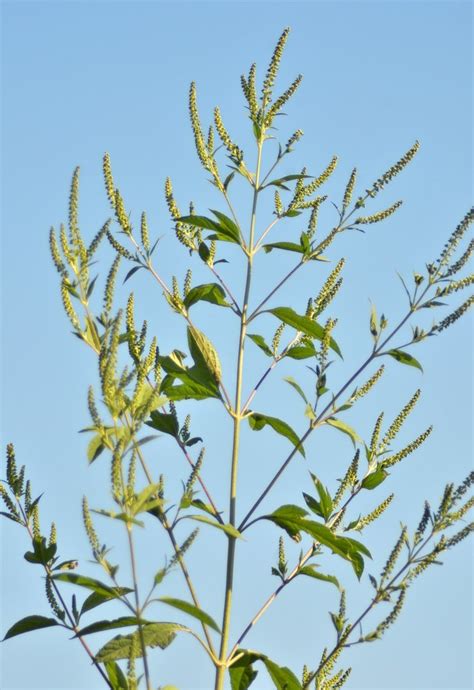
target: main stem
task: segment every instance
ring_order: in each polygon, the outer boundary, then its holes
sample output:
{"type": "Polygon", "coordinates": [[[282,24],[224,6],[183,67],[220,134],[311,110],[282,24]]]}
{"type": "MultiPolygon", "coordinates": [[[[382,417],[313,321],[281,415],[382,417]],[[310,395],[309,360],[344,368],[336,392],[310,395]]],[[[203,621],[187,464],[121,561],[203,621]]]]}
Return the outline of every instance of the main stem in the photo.
{"type": "MultiPolygon", "coordinates": [[[[247,270],[244,297],[241,312],[241,318],[237,365],[232,452],[231,473],[229,501],[229,520],[231,525],[236,526],[236,503],[240,432],[242,417],[241,413],[245,339],[247,330],[247,315],[252,273],[257,204],[259,189],[263,140],[258,141],[258,149],[254,191],[251,217],[247,259],[247,270]]],[[[220,664],[216,671],[215,690],[223,690],[224,686],[227,667],[226,660],[230,628],[235,558],[236,538],[229,535],[228,543],[225,597],[220,651],[219,656],[220,664]]]]}
{"type": "MultiPolygon", "coordinates": [[[[127,532],[129,547],[135,598],[136,615],[138,620],[140,621],[142,613],[140,606],[140,601],[138,589],[138,581],[136,567],[135,553],[132,532],[132,526],[127,523],[127,532]]],[[[146,646],[142,623],[138,621],[138,628],[141,650],[142,650],[146,689],[148,690],[152,690],[151,681],[148,663],[146,646]]]]}

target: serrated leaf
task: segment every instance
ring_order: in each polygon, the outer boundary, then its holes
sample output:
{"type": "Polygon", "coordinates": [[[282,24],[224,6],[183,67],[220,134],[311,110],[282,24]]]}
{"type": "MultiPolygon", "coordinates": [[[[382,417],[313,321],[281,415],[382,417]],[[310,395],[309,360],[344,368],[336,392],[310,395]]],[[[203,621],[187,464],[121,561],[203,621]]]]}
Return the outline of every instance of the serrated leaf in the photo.
{"type": "Polygon", "coordinates": [[[220,629],[212,617],[201,609],[191,603],[178,599],[170,597],[160,597],[158,600],[183,612],[197,619],[217,632],[220,633],[220,629]]]}
{"type": "Polygon", "coordinates": [[[354,429],[344,422],[338,419],[334,418],[326,419],[326,423],[344,433],[350,437],[354,445],[359,442],[361,442],[361,438],[358,435],[354,429]]]}
{"type": "MultiPolygon", "coordinates": [[[[271,313],[283,322],[291,326],[297,330],[313,338],[321,341],[324,336],[324,329],[321,325],[309,318],[309,317],[297,314],[294,310],[288,307],[278,307],[268,311],[271,313]]],[[[335,340],[331,337],[330,342],[330,348],[342,357],[340,349],[335,340]]]]}
{"type": "Polygon", "coordinates": [[[155,411],[150,413],[150,420],[146,421],[146,425],[157,430],[170,435],[178,439],[179,431],[179,425],[175,416],[171,414],[155,411]]]}
{"type": "Polygon", "coordinates": [[[318,580],[328,582],[336,586],[340,590],[342,589],[336,577],[331,575],[326,575],[317,571],[315,565],[308,565],[301,567],[298,574],[308,576],[318,580]]]}
{"type": "Polygon", "coordinates": [[[81,575],[77,573],[67,572],[63,572],[53,575],[53,579],[58,581],[67,582],[93,591],[97,596],[95,599],[90,601],[88,606],[84,603],[80,613],[82,613],[111,599],[119,598],[124,594],[132,592],[132,589],[120,587],[111,587],[95,579],[81,575]]]}
{"type": "Polygon", "coordinates": [[[193,305],[200,301],[206,301],[210,303],[225,307],[231,307],[230,303],[225,300],[225,292],[219,284],[215,283],[209,283],[196,286],[190,289],[183,301],[185,307],[189,309],[193,305]]]}
{"type": "MultiPolygon", "coordinates": [[[[131,653],[134,649],[137,657],[142,657],[142,652],[138,631],[126,636],[118,635],[103,646],[96,655],[96,660],[101,663],[111,661],[130,658],[131,653]]],[[[154,623],[148,624],[142,627],[142,633],[146,647],[159,647],[164,650],[174,639],[178,631],[186,628],[175,623],[162,623],[154,623]]]]}
{"type": "Polygon", "coordinates": [[[18,621],[12,626],[8,630],[3,639],[4,640],[29,632],[40,629],[59,625],[58,621],[53,618],[47,618],[43,616],[35,615],[30,615],[18,621]]]}
{"type": "Polygon", "coordinates": [[[265,341],[263,336],[256,334],[247,334],[247,337],[249,337],[267,356],[272,357],[274,356],[272,351],[265,341]]]}
{"type": "Polygon", "coordinates": [[[252,430],[259,431],[267,425],[274,429],[279,434],[287,438],[305,458],[305,453],[304,449],[300,443],[300,439],[293,429],[284,421],[274,417],[255,412],[253,412],[247,419],[252,430]]]}
{"type": "Polygon", "coordinates": [[[408,353],[401,350],[393,349],[383,353],[390,356],[400,363],[417,368],[423,372],[422,365],[412,356],[408,353]]]}

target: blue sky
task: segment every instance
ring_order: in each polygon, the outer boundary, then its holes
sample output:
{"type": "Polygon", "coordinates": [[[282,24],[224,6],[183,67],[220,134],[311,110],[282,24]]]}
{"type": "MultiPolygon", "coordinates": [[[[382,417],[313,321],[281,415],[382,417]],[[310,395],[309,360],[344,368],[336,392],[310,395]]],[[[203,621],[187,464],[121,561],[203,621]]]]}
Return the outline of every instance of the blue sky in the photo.
{"type": "MultiPolygon", "coordinates": [[[[352,168],[357,165],[363,190],[419,138],[422,149],[410,167],[386,189],[374,211],[403,198],[405,203],[396,216],[362,234],[345,235],[329,254],[332,261],[346,256],[345,287],[334,304],[344,361],[333,374],[340,383],[369,350],[369,299],[395,324],[406,306],[396,272],[409,276],[435,257],[470,204],[472,183],[471,80],[472,6],[467,2],[67,2],[3,2],[2,439],[15,442],[19,464],[25,463],[37,493],[43,492],[43,520],[57,520],[62,555],[80,559],[81,571],[100,576],[89,563],[79,506],[84,492],[97,507],[108,503],[106,459],[88,468],[85,456],[86,437],[76,432],[88,424],[86,386],[97,383],[96,362],[72,335],[61,308],[57,277],[48,255],[48,229],[66,219],[69,179],[76,164],[81,166],[81,225],[84,238],[91,238],[109,214],[101,177],[101,155],[109,150],[116,180],[135,219],[146,208],[153,235],[162,237],[156,259],[165,279],[184,276],[189,257],[175,241],[163,198],[164,179],[170,174],[182,209],[192,198],[199,213],[215,207],[217,198],[196,158],[187,113],[189,81],[196,80],[202,121],[209,123],[214,105],[219,104],[228,130],[250,152],[251,140],[239,85],[240,75],[256,60],[261,76],[283,26],[293,28],[277,84],[283,88],[301,71],[305,79],[280,125],[283,142],[299,126],[306,133],[285,172],[298,172],[304,164],[316,175],[336,153],[340,164],[326,191],[337,202],[352,168]]],[[[472,467],[472,327],[466,318],[441,336],[419,345],[414,353],[423,363],[424,373],[387,362],[387,375],[377,391],[347,417],[366,439],[381,408],[392,418],[419,385],[424,395],[400,439],[408,441],[433,422],[436,431],[423,448],[393,472],[388,489],[358,506],[363,514],[393,490],[398,497],[384,519],[363,534],[375,556],[375,573],[397,536],[399,520],[416,527],[425,497],[435,503],[447,481],[461,481],[472,467]]],[[[472,687],[472,550],[465,542],[410,591],[406,608],[383,642],[350,649],[342,663],[355,667],[347,688],[456,689],[472,687]]],[[[287,590],[247,642],[299,673],[303,663],[314,663],[332,636],[327,610],[337,607],[336,594],[318,583],[306,582],[287,590]]],[[[99,688],[80,647],[56,630],[17,638],[1,646],[3,689],[99,688]]],[[[39,574],[22,559],[28,545],[13,525],[2,526],[2,630],[31,612],[48,615],[39,574]]],[[[278,538],[277,531],[259,524],[239,550],[234,634],[242,628],[277,582],[269,576],[278,538]]],[[[352,452],[349,441],[325,430],[308,445],[308,465],[297,460],[264,508],[300,501],[309,468],[333,488],[352,452]]],[[[191,641],[178,639],[166,652],[151,654],[157,684],[173,683],[182,690],[206,690],[210,669],[191,641]]],[[[229,465],[220,452],[229,441],[230,423],[212,403],[191,407],[195,431],[204,437],[208,448],[205,475],[224,506],[229,465]]],[[[244,436],[240,481],[242,513],[279,464],[285,448],[266,431],[244,436]]],[[[200,544],[189,557],[205,609],[220,620],[224,539],[202,530],[200,544]]],[[[183,324],[170,313],[148,276],[140,274],[119,292],[136,291],[138,316],[149,318],[164,351],[185,345],[183,324]]],[[[254,408],[286,418],[297,428],[303,428],[303,411],[281,378],[290,374],[305,382],[305,366],[280,368],[254,408]]],[[[217,309],[195,307],[199,325],[213,335],[230,382],[234,359],[235,325],[217,309]]],[[[319,263],[296,278],[272,305],[290,304],[301,311],[328,271],[319,263]]],[[[274,252],[256,263],[254,304],[290,266],[288,257],[274,252]]],[[[172,475],[170,491],[187,475],[169,440],[159,439],[150,454],[160,471],[172,475]]],[[[347,582],[351,614],[363,609],[370,593],[365,581],[358,587],[349,569],[325,558],[324,563],[347,582]]],[[[162,535],[139,537],[148,555],[142,571],[143,580],[157,569],[168,547],[162,535]]],[[[266,363],[249,345],[248,388],[266,363]]],[[[242,267],[235,258],[221,269],[241,293],[242,267]]],[[[101,529],[120,556],[122,535],[104,524],[101,529]]],[[[162,593],[185,597],[178,572],[162,593]]],[[[98,268],[103,279],[113,255],[104,246],[98,268]]],[[[236,187],[236,203],[244,215],[249,204],[243,188],[236,187]]],[[[261,671],[255,690],[272,687],[261,671]]],[[[196,281],[208,279],[193,259],[196,281]]],[[[266,316],[260,327],[270,333],[272,324],[266,316]]],[[[320,227],[333,221],[328,209],[320,227]]],[[[261,224],[272,208],[263,206],[261,224]]],[[[299,228],[287,225],[287,236],[299,228]]]]}

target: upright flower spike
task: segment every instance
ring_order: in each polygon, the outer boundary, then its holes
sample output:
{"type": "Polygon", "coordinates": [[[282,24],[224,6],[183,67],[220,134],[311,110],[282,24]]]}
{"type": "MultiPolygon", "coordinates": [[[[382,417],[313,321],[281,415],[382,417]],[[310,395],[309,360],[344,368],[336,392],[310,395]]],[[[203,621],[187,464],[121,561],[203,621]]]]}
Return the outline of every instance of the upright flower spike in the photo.
{"type": "Polygon", "coordinates": [[[110,219],[108,219],[94,237],[87,250],[88,261],[90,261],[97,250],[103,238],[105,237],[110,225],[110,219]]]}
{"type": "Polygon", "coordinates": [[[402,450],[387,458],[383,460],[383,465],[384,469],[392,466],[396,464],[405,458],[419,448],[427,439],[430,435],[434,427],[430,426],[411,443],[402,450]]]}
{"type": "Polygon", "coordinates": [[[206,146],[200,122],[197,105],[196,85],[193,81],[190,86],[189,97],[189,109],[190,117],[195,143],[197,154],[203,166],[207,169],[209,169],[209,155],[206,146]]]}
{"type": "Polygon", "coordinates": [[[74,328],[78,331],[82,330],[81,329],[80,322],[74,310],[70,296],[69,287],[69,282],[63,278],[61,285],[61,294],[63,305],[65,312],[74,328]]]}
{"type": "Polygon", "coordinates": [[[302,81],[303,77],[300,73],[295,79],[289,87],[285,91],[274,103],[269,110],[267,115],[265,118],[265,126],[270,127],[275,117],[281,110],[294,94],[297,90],[302,81]]]}
{"type": "Polygon", "coordinates": [[[82,511],[84,527],[92,550],[94,553],[98,553],[100,550],[100,546],[98,538],[94,528],[90,512],[87,498],[84,495],[82,503],[82,511]]]}
{"type": "Polygon", "coordinates": [[[107,277],[103,301],[103,306],[105,314],[109,314],[112,308],[117,276],[121,260],[121,256],[118,252],[112,264],[107,277]]]}
{"type": "Polygon", "coordinates": [[[421,394],[421,390],[419,388],[397,416],[388,429],[381,443],[377,450],[378,455],[385,450],[392,440],[394,440],[409,415],[413,410],[421,394]]]}
{"type": "Polygon", "coordinates": [[[141,219],[141,224],[140,228],[141,234],[141,240],[142,246],[146,253],[150,253],[150,243],[148,226],[146,214],[145,212],[142,212],[141,219]]]}
{"type": "Polygon", "coordinates": [[[69,200],[69,235],[72,246],[73,245],[77,244],[79,235],[78,214],[79,177],[80,168],[76,167],[73,174],[71,185],[69,200]]]}
{"type": "Polygon", "coordinates": [[[62,275],[64,274],[66,270],[63,262],[61,256],[57,240],[55,231],[52,226],[50,230],[49,241],[50,251],[53,262],[59,274],[62,275]]]}
{"type": "Polygon", "coordinates": [[[385,173],[373,184],[371,188],[367,190],[368,195],[372,197],[376,195],[381,190],[405,168],[411,161],[419,150],[420,146],[419,142],[417,140],[414,145],[385,173]]]}
{"type": "Polygon", "coordinates": [[[462,317],[474,303],[474,295],[472,295],[461,305],[454,311],[446,317],[438,324],[433,327],[433,332],[440,332],[444,330],[455,323],[458,319],[462,317]]]}
{"type": "Polygon", "coordinates": [[[290,31],[289,27],[286,27],[280,37],[275,48],[263,83],[262,92],[262,99],[267,102],[270,102],[273,88],[278,71],[285,45],[290,31]]]}
{"type": "Polygon", "coordinates": [[[352,171],[344,193],[342,206],[343,212],[349,207],[352,200],[354,190],[357,176],[357,170],[355,167],[352,171]]]}
{"type": "Polygon", "coordinates": [[[335,170],[337,166],[338,160],[337,156],[333,156],[330,162],[324,171],[316,178],[303,188],[303,197],[305,198],[312,195],[316,190],[326,182],[335,170]]]}
{"type": "Polygon", "coordinates": [[[112,208],[115,209],[115,186],[112,173],[110,157],[106,151],[103,158],[103,173],[106,192],[110,203],[112,208]]]}
{"type": "Polygon", "coordinates": [[[403,202],[400,200],[393,204],[393,205],[386,209],[369,216],[359,217],[353,222],[354,225],[363,224],[372,224],[377,223],[385,219],[394,214],[403,202]]]}
{"type": "Polygon", "coordinates": [[[220,138],[230,155],[237,163],[241,163],[243,159],[243,152],[231,139],[223,123],[219,107],[214,108],[214,119],[216,130],[220,138]]]}

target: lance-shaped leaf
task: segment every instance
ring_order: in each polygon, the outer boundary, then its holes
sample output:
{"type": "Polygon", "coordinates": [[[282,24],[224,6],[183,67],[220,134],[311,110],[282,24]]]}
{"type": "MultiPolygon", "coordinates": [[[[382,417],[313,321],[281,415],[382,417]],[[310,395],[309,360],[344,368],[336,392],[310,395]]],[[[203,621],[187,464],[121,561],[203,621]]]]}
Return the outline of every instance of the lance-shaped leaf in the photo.
{"type": "Polygon", "coordinates": [[[30,615],[18,621],[12,626],[8,630],[3,639],[4,640],[11,638],[18,635],[40,629],[59,625],[58,621],[53,618],[48,618],[38,615],[30,615]]]}
{"type": "Polygon", "coordinates": [[[267,425],[274,429],[279,434],[287,438],[305,458],[305,453],[304,449],[300,443],[300,439],[293,429],[285,422],[277,418],[261,414],[262,413],[253,412],[247,419],[252,430],[258,431],[262,429],[267,425]]]}
{"type": "Polygon", "coordinates": [[[190,215],[179,218],[178,221],[192,226],[213,231],[213,233],[209,238],[223,241],[227,241],[240,244],[240,236],[237,228],[232,230],[228,223],[224,225],[222,222],[217,222],[205,216],[190,215]]]}
{"type": "Polygon", "coordinates": [[[127,680],[122,670],[118,664],[112,661],[105,663],[105,669],[107,673],[108,678],[111,683],[113,690],[129,690],[129,685],[127,680]]]}
{"type": "Polygon", "coordinates": [[[123,587],[112,588],[116,591],[106,593],[96,592],[92,592],[85,600],[81,608],[81,617],[86,612],[103,604],[123,596],[133,591],[131,589],[123,587]]]}
{"type": "MultiPolygon", "coordinates": [[[[142,657],[141,638],[138,631],[126,636],[119,635],[115,637],[103,646],[96,655],[96,660],[101,663],[123,659],[130,659],[132,652],[138,657],[142,657]]],[[[170,645],[180,630],[186,630],[185,627],[175,623],[164,622],[147,624],[142,627],[143,639],[146,647],[157,647],[164,649],[170,645]]]]}
{"type": "Polygon", "coordinates": [[[254,670],[252,663],[258,659],[258,655],[251,653],[244,653],[229,669],[229,673],[231,682],[231,690],[247,690],[253,682],[258,674],[258,671],[254,670]]]}
{"type": "Polygon", "coordinates": [[[225,292],[219,284],[215,283],[209,283],[196,286],[190,289],[183,301],[184,305],[189,309],[193,305],[200,301],[206,301],[210,303],[225,307],[231,307],[230,303],[225,300],[225,292]]]}
{"type": "Polygon", "coordinates": [[[393,349],[383,353],[390,356],[400,363],[417,368],[421,371],[423,371],[422,365],[410,354],[401,350],[393,349]]]}
{"type": "Polygon", "coordinates": [[[188,343],[192,357],[196,364],[200,368],[207,369],[212,375],[217,383],[222,379],[222,372],[219,357],[215,348],[207,336],[194,326],[188,326],[187,331],[188,343]]]}
{"type": "Polygon", "coordinates": [[[197,619],[217,632],[220,633],[220,629],[212,617],[201,609],[194,605],[183,600],[170,597],[160,597],[158,600],[183,612],[197,619]]]}
{"type": "Polygon", "coordinates": [[[365,477],[362,481],[361,486],[366,489],[371,490],[375,489],[378,486],[387,478],[388,472],[381,467],[365,477]]]}
{"type": "Polygon", "coordinates": [[[316,566],[314,564],[310,564],[302,567],[298,572],[299,575],[305,575],[321,581],[328,582],[336,586],[340,591],[341,589],[339,582],[335,576],[323,574],[316,570],[316,566]]]}
{"type": "Polygon", "coordinates": [[[242,534],[232,525],[228,523],[223,524],[205,516],[206,515],[195,514],[191,515],[186,515],[185,517],[190,519],[204,523],[216,528],[220,529],[228,535],[234,538],[242,538],[242,534]]]}
{"type": "Polygon", "coordinates": [[[302,687],[297,678],[289,668],[279,666],[265,655],[257,652],[252,651],[238,650],[239,654],[243,652],[243,654],[236,663],[231,666],[229,670],[232,690],[247,690],[257,673],[252,666],[255,662],[260,661],[264,664],[269,675],[274,685],[277,690],[302,690],[302,687]],[[244,674],[245,669],[249,669],[250,673],[244,674]]]}
{"type": "Polygon", "coordinates": [[[313,357],[316,355],[316,349],[313,343],[304,343],[290,348],[285,354],[285,357],[287,357],[298,360],[313,357]]]}
{"type": "Polygon", "coordinates": [[[285,381],[294,388],[307,405],[308,401],[304,392],[300,385],[297,383],[293,377],[289,376],[290,377],[285,377],[284,380],[285,381]]]}
{"type": "Polygon", "coordinates": [[[110,620],[104,620],[98,621],[82,628],[74,637],[81,637],[86,635],[124,627],[137,626],[139,622],[143,625],[151,623],[149,621],[139,620],[134,616],[128,616],[110,620]]]}
{"type": "Polygon", "coordinates": [[[354,429],[344,422],[339,419],[335,418],[330,418],[326,420],[326,423],[344,433],[349,436],[355,446],[357,442],[361,442],[361,438],[358,435],[354,429]]]}
{"type": "Polygon", "coordinates": [[[263,518],[271,521],[286,531],[294,540],[299,540],[301,532],[307,533],[316,541],[322,545],[327,547],[334,553],[349,561],[359,580],[364,568],[364,563],[361,553],[371,558],[370,551],[362,544],[356,540],[334,534],[328,527],[305,518],[306,511],[296,506],[290,505],[281,507],[263,518]]]}
{"type": "Polygon", "coordinates": [[[90,601],[87,599],[82,608],[81,613],[112,599],[120,598],[122,596],[133,591],[132,589],[121,587],[111,587],[95,579],[81,575],[77,573],[67,572],[61,572],[53,576],[53,579],[64,582],[67,582],[93,591],[96,596],[94,598],[90,597],[90,601]]]}
{"type": "MultiPolygon", "coordinates": [[[[277,307],[268,311],[271,313],[283,322],[291,326],[297,330],[314,339],[322,340],[324,336],[324,328],[319,324],[306,316],[297,314],[294,310],[288,307],[277,307]]],[[[335,340],[331,337],[330,342],[330,348],[340,356],[342,357],[340,349],[335,340]]]]}
{"type": "Polygon", "coordinates": [[[300,253],[304,253],[305,251],[304,247],[300,244],[289,242],[282,241],[280,242],[271,243],[263,245],[263,249],[266,253],[270,253],[274,249],[278,249],[300,253]]]}
{"type": "Polygon", "coordinates": [[[269,357],[273,357],[273,352],[267,344],[263,336],[256,334],[247,334],[247,336],[269,357]]]}
{"type": "Polygon", "coordinates": [[[221,228],[223,227],[234,237],[236,241],[240,243],[240,231],[237,225],[233,220],[223,213],[216,210],[210,209],[213,214],[218,220],[220,223],[221,228]]]}

